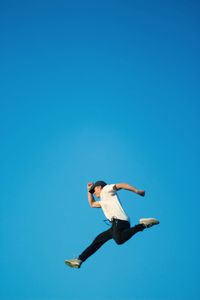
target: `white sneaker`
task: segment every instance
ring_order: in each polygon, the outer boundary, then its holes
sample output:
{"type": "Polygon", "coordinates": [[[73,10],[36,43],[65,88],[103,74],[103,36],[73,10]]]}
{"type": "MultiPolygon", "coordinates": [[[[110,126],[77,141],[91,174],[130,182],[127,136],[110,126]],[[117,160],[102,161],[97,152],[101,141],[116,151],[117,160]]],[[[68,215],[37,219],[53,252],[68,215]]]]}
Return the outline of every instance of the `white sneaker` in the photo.
{"type": "Polygon", "coordinates": [[[80,268],[80,267],[82,263],[83,262],[79,259],[73,259],[69,260],[65,260],[64,263],[70,267],[75,268],[80,268]]]}
{"type": "Polygon", "coordinates": [[[153,218],[143,218],[139,220],[140,225],[141,224],[144,224],[146,227],[147,228],[151,227],[155,225],[158,225],[160,223],[157,219],[153,218]]]}

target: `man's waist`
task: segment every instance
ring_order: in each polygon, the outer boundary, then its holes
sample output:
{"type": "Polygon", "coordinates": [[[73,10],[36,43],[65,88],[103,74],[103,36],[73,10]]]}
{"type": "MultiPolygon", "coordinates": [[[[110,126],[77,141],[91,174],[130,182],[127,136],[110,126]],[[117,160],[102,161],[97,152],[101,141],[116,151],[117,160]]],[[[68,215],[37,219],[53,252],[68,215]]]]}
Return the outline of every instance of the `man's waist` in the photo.
{"type": "Polygon", "coordinates": [[[121,219],[114,217],[112,217],[110,221],[111,223],[120,222],[118,223],[122,222],[121,223],[125,222],[130,223],[129,219],[121,219]]]}

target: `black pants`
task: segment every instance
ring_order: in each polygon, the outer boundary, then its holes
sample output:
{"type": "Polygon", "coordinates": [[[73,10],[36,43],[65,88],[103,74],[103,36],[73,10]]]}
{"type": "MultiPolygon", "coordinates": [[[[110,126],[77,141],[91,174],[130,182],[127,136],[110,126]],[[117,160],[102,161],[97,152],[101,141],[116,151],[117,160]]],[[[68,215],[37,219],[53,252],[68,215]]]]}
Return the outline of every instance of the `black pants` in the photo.
{"type": "Polygon", "coordinates": [[[142,231],[146,228],[145,225],[141,224],[137,224],[136,226],[132,227],[130,227],[130,223],[127,221],[117,219],[113,219],[111,228],[103,232],[97,236],[89,247],[85,249],[82,253],[78,258],[83,262],[89,257],[97,251],[103,244],[112,239],[114,239],[116,243],[120,245],[124,243],[128,240],[135,234],[140,231],[142,231]]]}

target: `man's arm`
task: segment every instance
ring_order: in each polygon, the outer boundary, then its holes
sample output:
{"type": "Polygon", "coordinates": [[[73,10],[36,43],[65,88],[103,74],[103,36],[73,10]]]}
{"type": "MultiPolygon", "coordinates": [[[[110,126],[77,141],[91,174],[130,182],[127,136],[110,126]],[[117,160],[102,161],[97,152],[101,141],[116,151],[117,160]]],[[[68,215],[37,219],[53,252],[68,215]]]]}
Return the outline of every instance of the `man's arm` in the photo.
{"type": "Polygon", "coordinates": [[[93,208],[100,208],[101,206],[99,202],[95,201],[94,197],[93,196],[89,191],[90,187],[94,184],[90,182],[89,182],[87,186],[88,190],[88,197],[89,205],[93,208]]]}
{"type": "Polygon", "coordinates": [[[132,186],[126,183],[118,183],[120,184],[116,184],[114,188],[116,189],[114,190],[118,190],[123,189],[128,190],[137,194],[141,196],[145,196],[145,191],[143,190],[139,190],[132,186]]]}

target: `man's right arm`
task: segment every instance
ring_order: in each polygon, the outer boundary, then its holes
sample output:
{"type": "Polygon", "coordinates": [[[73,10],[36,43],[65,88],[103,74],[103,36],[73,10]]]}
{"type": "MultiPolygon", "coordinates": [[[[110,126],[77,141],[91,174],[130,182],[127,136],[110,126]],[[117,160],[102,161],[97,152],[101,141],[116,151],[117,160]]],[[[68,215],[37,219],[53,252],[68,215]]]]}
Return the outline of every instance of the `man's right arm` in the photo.
{"type": "Polygon", "coordinates": [[[144,197],[145,195],[145,191],[143,190],[139,190],[132,186],[126,183],[121,183],[117,184],[113,187],[117,190],[123,189],[128,190],[137,194],[144,197]]]}
{"type": "Polygon", "coordinates": [[[87,187],[88,189],[88,199],[89,205],[93,208],[101,208],[101,206],[99,202],[95,201],[95,200],[93,196],[89,191],[89,190],[93,183],[88,183],[87,187]]]}

